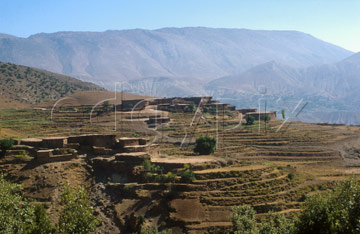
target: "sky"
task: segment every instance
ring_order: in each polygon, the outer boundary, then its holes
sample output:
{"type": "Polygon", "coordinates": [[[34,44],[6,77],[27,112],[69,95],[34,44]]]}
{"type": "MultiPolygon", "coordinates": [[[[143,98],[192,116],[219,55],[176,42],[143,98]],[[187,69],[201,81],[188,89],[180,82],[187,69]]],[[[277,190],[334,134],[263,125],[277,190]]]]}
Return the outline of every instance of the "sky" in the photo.
{"type": "Polygon", "coordinates": [[[23,37],[42,32],[48,33],[60,31],[101,31],[139,28],[148,29],[156,29],[166,27],[194,27],[199,26],[221,28],[239,28],[273,30],[293,30],[305,32],[325,41],[332,43],[354,52],[360,52],[360,0],[230,0],[90,0],[0,0],[0,33],[23,37]]]}

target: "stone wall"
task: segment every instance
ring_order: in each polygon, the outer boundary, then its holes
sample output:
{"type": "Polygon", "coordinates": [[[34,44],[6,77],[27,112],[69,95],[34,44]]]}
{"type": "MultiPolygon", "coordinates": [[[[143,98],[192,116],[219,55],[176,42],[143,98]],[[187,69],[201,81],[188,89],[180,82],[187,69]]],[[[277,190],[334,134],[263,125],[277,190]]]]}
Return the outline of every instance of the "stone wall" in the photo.
{"type": "Polygon", "coordinates": [[[114,134],[107,134],[105,135],[95,134],[93,135],[86,135],[69,137],[68,140],[69,143],[78,143],[81,145],[93,146],[102,147],[113,147],[116,143],[116,135],[114,134]]]}
{"type": "Polygon", "coordinates": [[[245,113],[245,118],[247,118],[247,116],[252,116],[256,119],[254,120],[259,120],[259,116],[260,118],[260,120],[265,120],[265,116],[268,115],[270,118],[270,120],[276,120],[276,112],[251,112],[246,114],[245,113]]]}
{"type": "Polygon", "coordinates": [[[68,139],[65,137],[52,137],[48,138],[43,138],[42,140],[42,144],[41,144],[43,148],[64,148],[66,146],[68,139]]]}
{"type": "Polygon", "coordinates": [[[259,111],[255,108],[250,108],[248,109],[239,109],[238,111],[242,114],[244,114],[253,112],[257,112],[259,111]]]}

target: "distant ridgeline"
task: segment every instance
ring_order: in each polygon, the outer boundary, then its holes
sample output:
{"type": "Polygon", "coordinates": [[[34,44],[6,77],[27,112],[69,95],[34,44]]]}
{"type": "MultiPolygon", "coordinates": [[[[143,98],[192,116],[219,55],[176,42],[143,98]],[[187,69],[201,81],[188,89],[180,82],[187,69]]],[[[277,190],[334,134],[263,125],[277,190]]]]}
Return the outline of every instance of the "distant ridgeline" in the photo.
{"type": "Polygon", "coordinates": [[[0,62],[0,96],[24,103],[33,104],[57,99],[68,95],[78,91],[89,90],[103,90],[102,88],[94,84],[81,81],[71,77],[58,74],[39,69],[7,63],[0,62]]]}

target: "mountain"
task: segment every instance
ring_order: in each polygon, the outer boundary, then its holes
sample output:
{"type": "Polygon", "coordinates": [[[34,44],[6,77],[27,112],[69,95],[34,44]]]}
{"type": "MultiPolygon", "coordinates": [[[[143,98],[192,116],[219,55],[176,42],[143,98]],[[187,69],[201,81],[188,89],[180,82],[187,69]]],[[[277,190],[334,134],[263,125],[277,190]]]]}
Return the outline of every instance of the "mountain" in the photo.
{"type": "Polygon", "coordinates": [[[302,116],[302,121],[339,123],[356,124],[360,124],[360,118],[356,117],[360,112],[359,110],[360,106],[360,53],[357,53],[339,62],[335,63],[312,66],[304,68],[297,68],[291,67],[275,62],[269,62],[257,66],[237,75],[228,76],[211,81],[204,86],[207,92],[213,94],[216,98],[228,100],[239,107],[258,106],[258,101],[260,97],[267,100],[267,107],[280,110],[288,106],[295,107],[297,102],[301,100],[308,103],[307,107],[302,116]]]}
{"type": "Polygon", "coordinates": [[[15,103],[32,104],[58,99],[79,91],[88,90],[102,90],[104,89],[94,84],[88,83],[66,76],[38,69],[7,63],[0,62],[0,97],[7,101],[1,104],[9,109],[10,106],[4,103],[15,103]]]}
{"type": "Polygon", "coordinates": [[[113,90],[114,82],[120,82],[138,80],[150,78],[174,78],[178,80],[185,77],[207,81],[221,77],[240,73],[260,64],[272,61],[299,68],[327,63],[334,63],[352,55],[352,52],[320,40],[308,34],[295,31],[275,31],[236,29],[221,29],[197,27],[198,28],[166,28],[155,30],[145,30],[141,29],[97,32],[62,32],[47,34],[43,33],[34,35],[27,38],[11,37],[7,35],[0,36],[0,61],[15,63],[48,70],[54,72],[72,76],[83,80],[93,82],[113,90]]]}

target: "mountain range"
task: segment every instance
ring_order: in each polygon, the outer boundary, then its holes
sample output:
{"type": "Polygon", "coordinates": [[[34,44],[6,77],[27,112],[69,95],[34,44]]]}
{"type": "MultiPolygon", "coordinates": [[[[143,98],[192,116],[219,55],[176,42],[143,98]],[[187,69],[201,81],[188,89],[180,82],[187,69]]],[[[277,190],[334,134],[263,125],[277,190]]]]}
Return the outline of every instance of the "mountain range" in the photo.
{"type": "Polygon", "coordinates": [[[152,96],[189,96],[212,95],[217,98],[241,107],[257,106],[260,98],[266,100],[268,108],[279,110],[285,107],[290,110],[301,100],[308,105],[302,115],[305,121],[360,124],[360,118],[356,118],[360,97],[357,91],[360,86],[360,55],[301,32],[293,31],[275,31],[236,29],[199,28],[166,28],[155,30],[134,29],[130,30],[117,30],[101,32],[60,32],[47,34],[43,33],[32,35],[26,39],[0,33],[0,61],[26,65],[72,76],[113,90],[116,82],[122,83],[115,89],[152,96]]]}

